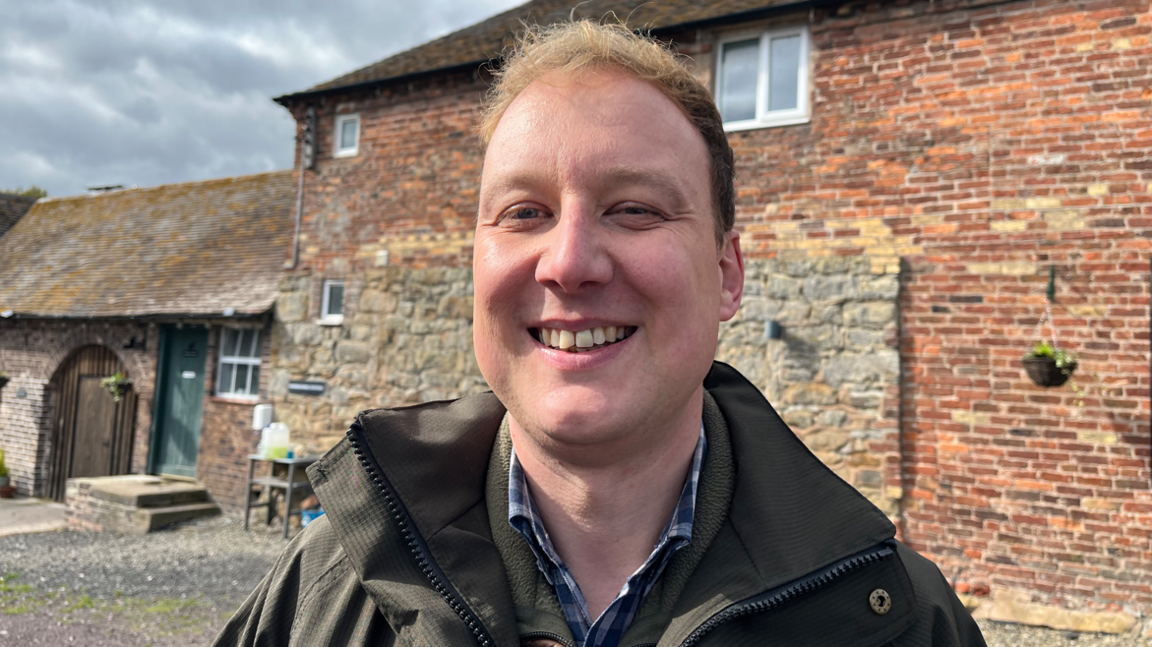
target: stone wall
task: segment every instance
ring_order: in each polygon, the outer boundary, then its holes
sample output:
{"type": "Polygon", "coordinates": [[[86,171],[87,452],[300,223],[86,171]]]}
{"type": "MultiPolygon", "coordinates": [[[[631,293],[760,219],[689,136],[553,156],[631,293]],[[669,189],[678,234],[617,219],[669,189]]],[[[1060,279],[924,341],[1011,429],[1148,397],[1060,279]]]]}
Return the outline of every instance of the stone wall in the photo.
{"type": "Polygon", "coordinates": [[[867,258],[829,257],[815,260],[780,261],[769,259],[748,259],[743,303],[736,317],[722,326],[717,358],[733,365],[761,389],[789,426],[819,458],[894,518],[898,514],[901,491],[898,427],[899,386],[898,275],[874,273],[867,258]],[[770,321],[780,324],[781,338],[769,339],[770,321]]]}
{"type": "Polygon", "coordinates": [[[308,274],[285,279],[277,305],[269,394],[276,407],[276,418],[288,424],[295,439],[303,439],[312,451],[324,451],[340,439],[355,415],[361,410],[458,397],[487,389],[476,364],[472,346],[472,293],[471,270],[462,268],[423,268],[385,267],[346,277],[344,324],[337,326],[319,324],[316,282],[308,274]],[[319,396],[288,394],[288,380],[326,381],[326,394],[319,396]]]}

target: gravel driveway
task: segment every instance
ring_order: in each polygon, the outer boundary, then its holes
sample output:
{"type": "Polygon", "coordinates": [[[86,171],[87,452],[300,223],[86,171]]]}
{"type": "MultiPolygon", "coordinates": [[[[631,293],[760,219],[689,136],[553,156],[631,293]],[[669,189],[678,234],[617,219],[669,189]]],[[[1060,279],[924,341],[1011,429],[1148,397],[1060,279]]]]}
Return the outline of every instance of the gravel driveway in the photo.
{"type": "Polygon", "coordinates": [[[208,645],[231,614],[263,578],[285,545],[276,526],[245,533],[238,523],[225,518],[214,518],[143,536],[80,532],[58,532],[0,537],[0,646],[51,645],[84,645],[118,647],[153,645],[157,647],[208,645]]]}
{"type": "MultiPolygon", "coordinates": [[[[285,545],[275,526],[246,533],[237,524],[223,517],[184,525],[145,536],[127,536],[108,533],[58,532],[0,537],[0,646],[63,645],[114,647],[193,647],[209,645],[224,623],[268,571],[285,545]]],[[[989,647],[1089,647],[1152,646],[1152,640],[1132,637],[1085,634],[981,621],[989,647]]]]}

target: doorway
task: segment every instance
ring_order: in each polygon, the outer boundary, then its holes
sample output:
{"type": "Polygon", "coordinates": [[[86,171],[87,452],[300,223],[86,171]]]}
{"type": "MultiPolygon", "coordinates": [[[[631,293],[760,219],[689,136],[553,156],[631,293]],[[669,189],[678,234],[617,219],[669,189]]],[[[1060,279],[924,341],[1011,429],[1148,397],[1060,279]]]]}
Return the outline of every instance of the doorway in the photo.
{"type": "Polygon", "coordinates": [[[130,471],[132,442],[138,401],[136,392],[130,388],[117,402],[110,392],[100,385],[101,380],[116,373],[128,374],[118,355],[106,347],[93,345],[80,348],[62,364],[52,382],[57,394],[57,405],[52,435],[50,473],[47,484],[47,496],[58,501],[64,500],[67,480],[71,478],[108,476],[125,474],[130,471]]]}
{"type": "Polygon", "coordinates": [[[162,329],[155,418],[156,424],[153,439],[149,472],[156,474],[195,479],[196,473],[205,380],[204,370],[206,365],[208,345],[208,330],[204,328],[166,326],[162,329]]]}

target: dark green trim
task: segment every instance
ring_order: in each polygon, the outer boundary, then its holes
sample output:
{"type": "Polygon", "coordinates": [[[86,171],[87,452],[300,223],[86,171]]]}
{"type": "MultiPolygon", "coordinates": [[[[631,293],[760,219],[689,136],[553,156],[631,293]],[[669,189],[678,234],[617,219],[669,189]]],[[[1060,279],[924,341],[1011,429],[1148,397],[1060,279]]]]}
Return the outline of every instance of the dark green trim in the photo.
{"type": "Polygon", "coordinates": [[[153,401],[151,413],[149,448],[146,471],[149,474],[156,474],[158,431],[158,414],[164,387],[166,382],[165,378],[167,365],[166,356],[170,326],[165,325],[160,327],[160,340],[158,345],[156,375],[153,401]]]}

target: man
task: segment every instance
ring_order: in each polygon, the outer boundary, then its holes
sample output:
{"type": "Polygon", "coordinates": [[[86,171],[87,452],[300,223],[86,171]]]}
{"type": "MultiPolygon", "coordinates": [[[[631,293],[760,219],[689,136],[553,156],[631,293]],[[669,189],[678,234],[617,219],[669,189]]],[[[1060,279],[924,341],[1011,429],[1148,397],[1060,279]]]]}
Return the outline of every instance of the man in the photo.
{"type": "Polygon", "coordinates": [[[758,391],[730,367],[713,363],[719,324],[736,314],[742,294],[743,262],[734,221],[732,155],[708,91],[665,49],[620,27],[577,22],[530,33],[499,75],[481,133],[487,144],[475,241],[475,349],[492,394],[359,415],[345,440],[309,471],[327,515],[303,532],[225,629],[218,645],[552,645],[599,647],[653,645],[983,645],[979,631],[935,566],[894,540],[895,529],[885,516],[815,459],[786,427],[758,391]]]}

